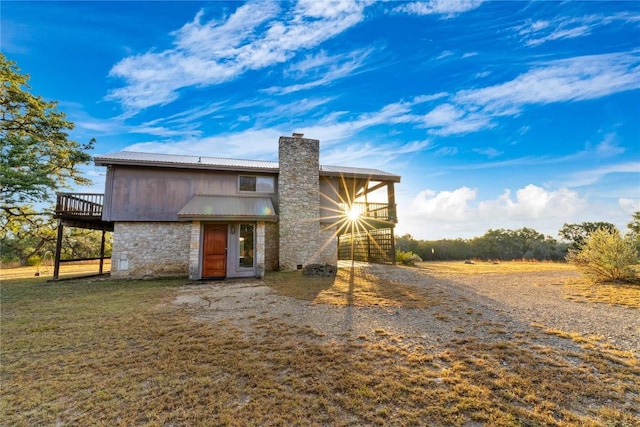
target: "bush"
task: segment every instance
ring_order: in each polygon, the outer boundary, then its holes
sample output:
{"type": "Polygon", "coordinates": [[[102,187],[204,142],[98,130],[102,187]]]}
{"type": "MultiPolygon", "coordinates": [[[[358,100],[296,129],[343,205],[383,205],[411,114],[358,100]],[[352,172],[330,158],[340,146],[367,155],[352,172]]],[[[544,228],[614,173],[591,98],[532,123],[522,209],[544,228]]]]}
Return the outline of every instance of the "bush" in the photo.
{"type": "Polygon", "coordinates": [[[638,261],[638,253],[631,239],[624,239],[617,230],[612,230],[601,228],[592,233],[579,249],[570,251],[566,259],[576,265],[589,278],[595,282],[611,282],[632,281],[636,280],[636,273],[633,267],[638,261]]]}
{"type": "Polygon", "coordinates": [[[396,262],[405,265],[409,265],[414,266],[418,262],[422,262],[422,259],[417,255],[410,251],[406,252],[396,249],[396,262]]]}
{"type": "Polygon", "coordinates": [[[40,256],[36,255],[35,255],[28,258],[25,265],[28,266],[37,266],[41,265],[42,261],[40,256]]]}

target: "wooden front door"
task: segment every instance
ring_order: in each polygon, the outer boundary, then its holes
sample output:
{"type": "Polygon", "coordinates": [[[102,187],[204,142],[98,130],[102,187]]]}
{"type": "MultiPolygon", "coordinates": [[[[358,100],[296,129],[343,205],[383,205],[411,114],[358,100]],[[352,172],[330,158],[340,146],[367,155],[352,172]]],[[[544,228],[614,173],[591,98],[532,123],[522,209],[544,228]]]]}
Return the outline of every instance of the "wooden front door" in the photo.
{"type": "Polygon", "coordinates": [[[203,265],[202,278],[222,278],[226,277],[227,253],[227,225],[217,224],[204,224],[203,251],[203,265]]]}

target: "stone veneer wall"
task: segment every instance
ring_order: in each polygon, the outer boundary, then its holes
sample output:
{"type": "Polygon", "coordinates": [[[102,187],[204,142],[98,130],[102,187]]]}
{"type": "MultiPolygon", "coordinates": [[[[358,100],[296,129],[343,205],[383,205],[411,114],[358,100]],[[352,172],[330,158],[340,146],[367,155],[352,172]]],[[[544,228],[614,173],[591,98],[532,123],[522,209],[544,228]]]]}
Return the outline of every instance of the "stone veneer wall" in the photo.
{"type": "Polygon", "coordinates": [[[186,276],[188,272],[191,224],[178,222],[116,222],[113,237],[111,276],[117,278],[131,278],[177,276],[186,276]]]}
{"type": "Polygon", "coordinates": [[[189,257],[188,265],[189,271],[189,279],[194,280],[200,279],[200,271],[201,273],[200,264],[200,253],[201,225],[201,221],[192,221],[190,228],[189,257]]]}
{"type": "Polygon", "coordinates": [[[279,265],[281,270],[288,271],[294,270],[299,266],[315,263],[335,262],[337,255],[327,258],[327,254],[323,248],[326,238],[320,227],[319,162],[319,140],[303,138],[301,134],[294,134],[294,137],[280,137],[279,144],[279,176],[278,180],[279,198],[279,265]]]}
{"type": "Polygon", "coordinates": [[[279,265],[278,261],[279,257],[278,241],[279,237],[279,223],[267,222],[265,225],[265,271],[274,271],[278,270],[279,265]]]}
{"type": "Polygon", "coordinates": [[[338,241],[336,233],[336,226],[332,226],[328,227],[324,226],[326,227],[322,227],[321,234],[321,243],[322,241],[320,260],[321,263],[327,263],[333,265],[337,265],[338,257],[338,241]]]}

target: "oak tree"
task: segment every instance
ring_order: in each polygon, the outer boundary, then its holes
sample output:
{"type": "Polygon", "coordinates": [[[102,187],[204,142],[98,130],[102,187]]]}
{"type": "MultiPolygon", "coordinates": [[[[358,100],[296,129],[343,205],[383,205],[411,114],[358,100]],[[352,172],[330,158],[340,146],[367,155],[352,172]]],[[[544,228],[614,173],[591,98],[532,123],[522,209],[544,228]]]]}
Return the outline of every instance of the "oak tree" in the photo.
{"type": "Polygon", "coordinates": [[[21,73],[17,65],[0,53],[0,76],[2,83],[0,90],[0,187],[2,194],[0,209],[7,216],[20,215],[28,205],[50,200],[55,191],[68,187],[72,184],[85,185],[91,182],[81,174],[80,166],[89,163],[91,156],[87,151],[93,148],[94,139],[83,145],[71,139],[68,133],[75,127],[57,107],[57,102],[49,101],[30,93],[29,76],[21,73]]]}

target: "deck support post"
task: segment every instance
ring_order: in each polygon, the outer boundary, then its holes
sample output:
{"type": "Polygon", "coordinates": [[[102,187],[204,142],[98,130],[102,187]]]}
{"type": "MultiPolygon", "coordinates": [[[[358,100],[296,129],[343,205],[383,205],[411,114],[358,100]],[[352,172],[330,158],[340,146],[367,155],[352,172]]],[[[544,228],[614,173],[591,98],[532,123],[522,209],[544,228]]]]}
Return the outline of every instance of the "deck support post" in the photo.
{"type": "Polygon", "coordinates": [[[394,182],[389,182],[387,186],[387,197],[389,209],[389,216],[391,227],[391,253],[392,265],[396,266],[395,245],[395,238],[394,234],[395,232],[393,224],[397,222],[397,212],[394,187],[394,182]]]}
{"type": "Polygon", "coordinates": [[[99,274],[103,274],[104,255],[105,249],[105,236],[106,230],[102,229],[102,234],[101,240],[100,253],[99,274]]]}
{"type": "Polygon", "coordinates": [[[63,234],[63,230],[64,226],[62,220],[59,219],[58,222],[57,239],[56,243],[55,260],[54,265],[53,280],[58,280],[59,275],[60,263],[61,253],[63,234]]]}

